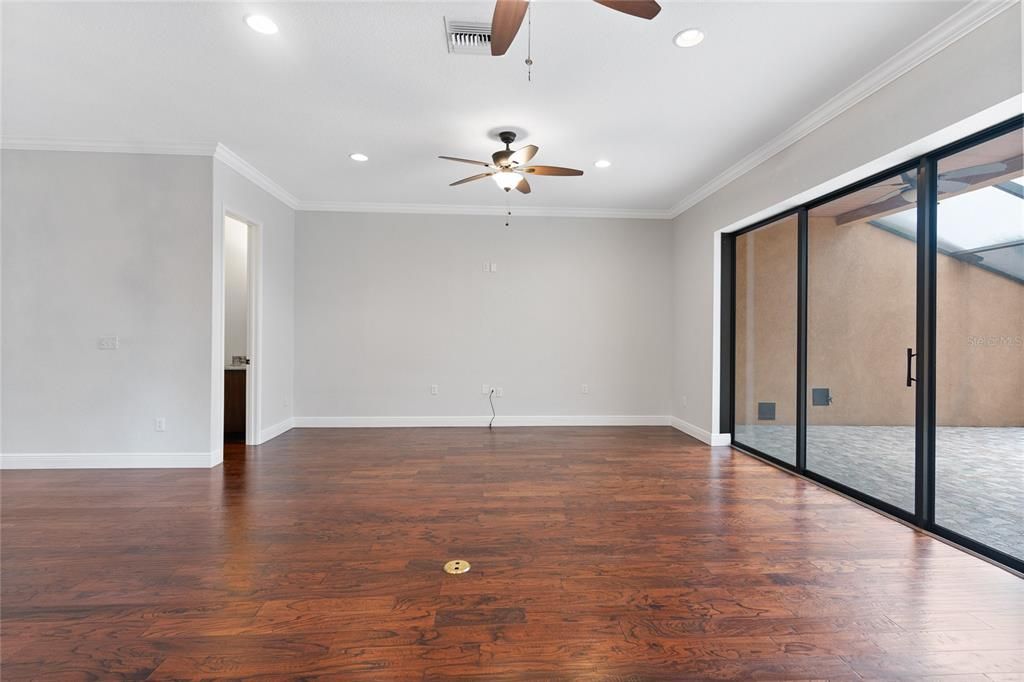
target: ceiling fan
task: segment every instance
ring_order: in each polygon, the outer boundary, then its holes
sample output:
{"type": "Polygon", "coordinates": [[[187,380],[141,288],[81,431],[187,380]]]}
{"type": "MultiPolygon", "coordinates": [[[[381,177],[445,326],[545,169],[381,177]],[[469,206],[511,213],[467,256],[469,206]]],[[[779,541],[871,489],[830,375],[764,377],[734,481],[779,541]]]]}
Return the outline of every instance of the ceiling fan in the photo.
{"type": "MultiPolygon", "coordinates": [[[[954,170],[939,174],[937,181],[937,186],[939,194],[947,194],[961,191],[969,187],[972,183],[966,180],[997,174],[1007,171],[1008,165],[1004,162],[995,162],[954,170]]],[[[913,203],[917,201],[918,194],[916,174],[909,171],[901,174],[899,179],[885,184],[896,188],[871,203],[874,204],[882,203],[898,196],[907,203],[913,203]]]]}
{"type": "Polygon", "coordinates": [[[539,149],[536,145],[528,145],[516,151],[511,151],[510,146],[517,136],[513,131],[502,131],[498,136],[506,148],[492,154],[492,163],[447,156],[440,156],[438,158],[486,167],[488,171],[453,182],[450,186],[459,185],[487,177],[492,177],[499,186],[507,192],[515,189],[524,194],[530,193],[531,189],[525,175],[570,176],[581,176],[584,172],[575,169],[553,166],[524,165],[532,159],[539,149]]]}
{"type": "MultiPolygon", "coordinates": [[[[529,0],[497,0],[493,14],[491,30],[491,56],[499,56],[505,54],[516,36],[529,6],[529,0]]],[[[620,12],[649,20],[654,18],[661,10],[660,5],[653,0],[595,0],[595,2],[620,12]]]]}

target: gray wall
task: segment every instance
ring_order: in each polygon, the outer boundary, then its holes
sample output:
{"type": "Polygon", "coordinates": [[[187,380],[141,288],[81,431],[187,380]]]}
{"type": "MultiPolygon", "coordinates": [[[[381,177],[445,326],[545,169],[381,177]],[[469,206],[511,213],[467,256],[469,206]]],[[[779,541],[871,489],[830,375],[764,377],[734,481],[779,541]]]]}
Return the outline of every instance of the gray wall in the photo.
{"type": "Polygon", "coordinates": [[[1017,4],[808,135],[683,213],[675,221],[675,302],[676,348],[674,368],[674,415],[703,429],[717,432],[717,424],[712,424],[713,404],[714,308],[714,270],[716,231],[797,204],[796,196],[886,156],[892,164],[930,150],[925,138],[1016,96],[1022,92],[1021,43],[1021,9],[1017,4]],[[891,155],[897,150],[903,150],[903,159],[891,155]]]}
{"type": "Polygon", "coordinates": [[[500,415],[668,415],[670,410],[672,339],[672,230],[668,221],[593,219],[514,218],[509,230],[501,217],[299,212],[296,235],[296,417],[490,415],[481,384],[502,386],[505,396],[495,401],[500,415]],[[483,272],[484,262],[497,263],[497,272],[483,272]],[[430,395],[430,384],[439,384],[439,396],[430,395]],[[585,382],[591,393],[580,392],[585,382]]]}
{"type": "Polygon", "coordinates": [[[209,453],[210,407],[210,263],[211,159],[202,157],[7,151],[2,152],[2,304],[3,429],[1,449],[5,453],[209,453]],[[98,350],[99,336],[120,336],[119,350],[98,350]],[[167,432],[155,432],[154,418],[165,417],[167,432]]]}

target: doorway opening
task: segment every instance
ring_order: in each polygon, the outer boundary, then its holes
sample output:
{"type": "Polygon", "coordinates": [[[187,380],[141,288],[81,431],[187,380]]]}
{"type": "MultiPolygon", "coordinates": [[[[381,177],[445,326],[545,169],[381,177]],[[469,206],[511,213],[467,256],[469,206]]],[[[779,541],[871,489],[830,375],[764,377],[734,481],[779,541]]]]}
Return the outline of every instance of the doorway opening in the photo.
{"type": "Polygon", "coordinates": [[[223,229],[224,323],[223,346],[223,402],[223,443],[241,443],[252,442],[256,435],[252,430],[253,358],[253,325],[254,319],[253,298],[253,236],[254,226],[234,216],[225,214],[223,229]]]}

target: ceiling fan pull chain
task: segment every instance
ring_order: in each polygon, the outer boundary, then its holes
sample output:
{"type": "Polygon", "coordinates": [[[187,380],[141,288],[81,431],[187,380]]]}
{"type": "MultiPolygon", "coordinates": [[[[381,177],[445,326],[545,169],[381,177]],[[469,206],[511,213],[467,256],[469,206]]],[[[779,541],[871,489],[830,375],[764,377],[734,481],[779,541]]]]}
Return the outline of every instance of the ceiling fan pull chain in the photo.
{"type": "Polygon", "coordinates": [[[532,64],[533,66],[532,53],[532,3],[530,3],[527,10],[528,34],[528,55],[525,63],[528,68],[528,82],[532,82],[532,64]]]}
{"type": "Polygon", "coordinates": [[[505,225],[506,229],[510,229],[510,222],[512,214],[510,204],[510,199],[508,198],[508,194],[506,194],[506,218],[505,225]]]}

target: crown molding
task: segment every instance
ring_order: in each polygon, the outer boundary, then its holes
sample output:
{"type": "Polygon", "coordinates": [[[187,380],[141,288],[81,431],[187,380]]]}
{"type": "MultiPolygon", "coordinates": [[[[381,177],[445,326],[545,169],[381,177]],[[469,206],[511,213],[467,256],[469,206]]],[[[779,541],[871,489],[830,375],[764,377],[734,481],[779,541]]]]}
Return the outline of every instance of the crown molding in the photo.
{"type": "Polygon", "coordinates": [[[218,142],[212,155],[215,159],[220,161],[295,211],[300,202],[294,195],[224,145],[218,142]]]}
{"type": "MultiPolygon", "coordinates": [[[[295,210],[315,212],[382,213],[403,214],[505,216],[508,210],[505,206],[432,204],[363,203],[356,202],[300,202],[295,210]]],[[[598,218],[639,219],[650,220],[667,220],[674,217],[666,210],[620,209],[604,208],[513,206],[512,211],[515,217],[598,218]]]]}
{"type": "Polygon", "coordinates": [[[196,142],[186,143],[163,141],[140,141],[92,140],[69,138],[12,138],[6,137],[0,140],[0,148],[14,150],[110,153],[203,156],[213,156],[218,146],[216,142],[196,142]]]}
{"type": "Polygon", "coordinates": [[[706,183],[677,203],[665,212],[674,218],[840,115],[1004,11],[1019,4],[1021,0],[973,0],[969,5],[952,15],[905,48],[786,130],[706,183]]]}
{"type": "MultiPolygon", "coordinates": [[[[444,215],[505,215],[508,208],[501,206],[429,204],[375,203],[360,202],[300,201],[296,196],[223,144],[210,142],[180,143],[153,141],[131,141],[91,140],[64,138],[2,138],[0,148],[14,150],[205,156],[214,158],[273,196],[293,210],[335,212],[444,215]]],[[[667,211],[659,210],[598,208],[516,206],[513,211],[516,216],[530,217],[601,218],[664,220],[674,217],[667,211]]]]}
{"type": "MultiPolygon", "coordinates": [[[[1002,12],[1018,4],[1022,0],[972,0],[972,2],[786,130],[709,181],[668,209],[631,209],[517,206],[514,215],[526,217],[603,218],[659,220],[671,220],[832,120],[1002,12]]],[[[44,138],[2,138],[0,148],[17,150],[61,151],[212,156],[294,210],[334,212],[457,215],[505,215],[507,208],[500,206],[302,201],[224,145],[212,142],[184,143],[153,141],[120,141],[44,138]]]]}

